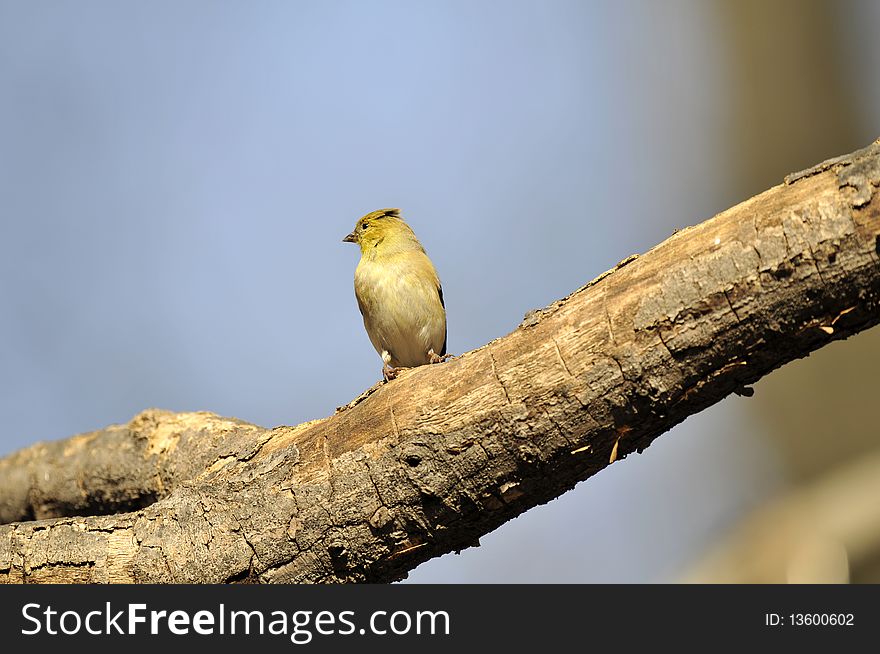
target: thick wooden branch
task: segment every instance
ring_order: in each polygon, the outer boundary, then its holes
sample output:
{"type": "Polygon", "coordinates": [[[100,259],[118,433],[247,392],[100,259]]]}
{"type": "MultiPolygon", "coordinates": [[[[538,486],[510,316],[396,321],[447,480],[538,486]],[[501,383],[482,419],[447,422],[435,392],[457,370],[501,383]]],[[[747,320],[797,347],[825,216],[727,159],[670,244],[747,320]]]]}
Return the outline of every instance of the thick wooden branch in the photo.
{"type": "Polygon", "coordinates": [[[55,443],[39,444],[0,461],[0,518],[18,522],[0,527],[0,577],[11,582],[319,582],[395,580],[426,559],[463,548],[523,511],[554,498],[614,461],[647,447],[654,438],[692,414],[747,386],[782,364],[880,322],[880,141],[865,149],[791,176],[782,184],[699,225],[681,231],[640,257],[632,257],[566,298],[530,315],[515,332],[444,364],[417,368],[375,388],[328,419],[270,430],[213,415],[146,411],[127,424],[55,443]]]}

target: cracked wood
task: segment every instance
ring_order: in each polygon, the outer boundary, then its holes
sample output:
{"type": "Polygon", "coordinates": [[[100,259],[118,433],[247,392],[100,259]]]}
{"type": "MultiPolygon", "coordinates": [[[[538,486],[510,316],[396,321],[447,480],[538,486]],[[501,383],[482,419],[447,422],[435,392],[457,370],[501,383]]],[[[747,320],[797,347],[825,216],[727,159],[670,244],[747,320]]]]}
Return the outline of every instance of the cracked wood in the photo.
{"type": "Polygon", "coordinates": [[[129,423],[53,443],[41,443],[0,460],[0,520],[11,524],[0,526],[0,581],[19,582],[346,582],[395,580],[426,559],[473,545],[479,537],[526,510],[554,498],[612,462],[640,450],[684,418],[748,386],[784,363],[880,322],[880,141],[792,176],[783,183],[699,225],[684,229],[643,255],[629,258],[567,297],[528,315],[513,333],[444,364],[405,371],[392,383],[378,385],[329,417],[295,426],[267,429],[206,413],[143,412],[129,423]]]}

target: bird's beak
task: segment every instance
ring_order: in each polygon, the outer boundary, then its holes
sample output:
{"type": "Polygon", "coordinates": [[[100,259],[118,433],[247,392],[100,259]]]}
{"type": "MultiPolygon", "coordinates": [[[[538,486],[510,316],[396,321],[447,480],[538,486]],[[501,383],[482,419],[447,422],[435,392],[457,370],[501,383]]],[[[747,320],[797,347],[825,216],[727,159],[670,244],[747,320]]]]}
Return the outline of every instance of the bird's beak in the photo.
{"type": "Polygon", "coordinates": [[[341,241],[346,242],[356,243],[357,242],[357,238],[355,232],[353,232],[349,234],[341,241]]]}

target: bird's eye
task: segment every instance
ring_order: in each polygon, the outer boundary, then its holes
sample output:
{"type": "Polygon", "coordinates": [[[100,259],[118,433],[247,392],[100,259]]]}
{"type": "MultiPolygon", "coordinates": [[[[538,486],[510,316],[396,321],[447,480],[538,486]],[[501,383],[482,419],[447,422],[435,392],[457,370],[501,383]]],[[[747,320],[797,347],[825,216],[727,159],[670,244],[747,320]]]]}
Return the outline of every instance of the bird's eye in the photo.
{"type": "Polygon", "coordinates": [[[367,222],[363,222],[361,225],[361,228],[365,230],[368,226],[368,224],[367,222]]]}

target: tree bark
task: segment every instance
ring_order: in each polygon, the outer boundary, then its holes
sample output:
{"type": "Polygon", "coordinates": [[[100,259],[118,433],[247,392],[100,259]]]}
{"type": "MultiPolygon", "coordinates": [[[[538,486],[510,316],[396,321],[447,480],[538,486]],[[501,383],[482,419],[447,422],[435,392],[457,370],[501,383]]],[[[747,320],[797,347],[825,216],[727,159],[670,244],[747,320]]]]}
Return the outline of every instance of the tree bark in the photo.
{"type": "Polygon", "coordinates": [[[779,185],[701,224],[682,230],[641,256],[629,258],[564,299],[530,314],[514,332],[446,363],[411,369],[389,384],[379,384],[330,417],[292,427],[264,428],[210,414],[146,411],[124,425],[29,448],[0,461],[0,520],[21,522],[0,526],[0,580],[11,582],[381,582],[399,579],[422,561],[472,545],[481,536],[533,506],[549,501],[613,462],[642,449],[677,423],[733,393],[750,394],[748,386],[780,365],[880,322],[880,145],[880,139],[867,148],[790,176],[779,185]]]}

